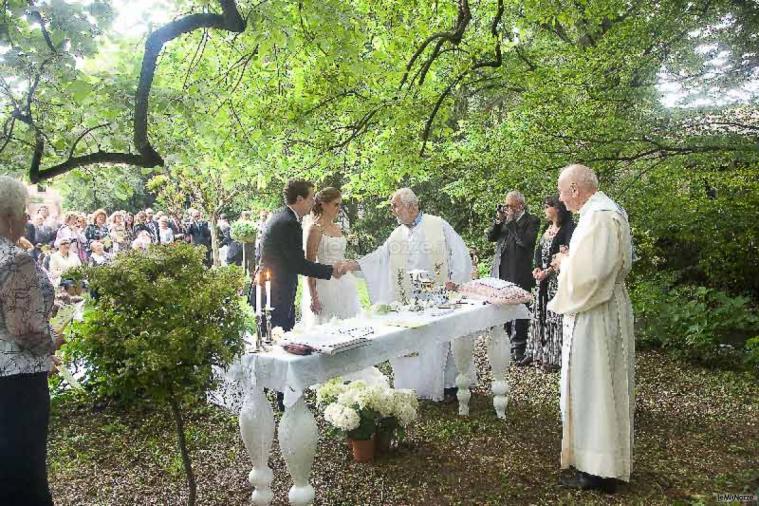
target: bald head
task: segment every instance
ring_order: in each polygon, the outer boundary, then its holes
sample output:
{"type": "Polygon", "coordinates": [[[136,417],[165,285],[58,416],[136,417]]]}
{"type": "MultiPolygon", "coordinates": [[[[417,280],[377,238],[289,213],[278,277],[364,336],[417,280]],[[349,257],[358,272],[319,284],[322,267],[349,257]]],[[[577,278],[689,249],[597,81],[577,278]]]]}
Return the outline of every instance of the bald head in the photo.
{"type": "Polygon", "coordinates": [[[580,164],[573,164],[564,168],[561,173],[558,181],[559,195],[560,199],[570,211],[578,212],[587,201],[598,189],[598,180],[594,171],[588,167],[580,164]]]}

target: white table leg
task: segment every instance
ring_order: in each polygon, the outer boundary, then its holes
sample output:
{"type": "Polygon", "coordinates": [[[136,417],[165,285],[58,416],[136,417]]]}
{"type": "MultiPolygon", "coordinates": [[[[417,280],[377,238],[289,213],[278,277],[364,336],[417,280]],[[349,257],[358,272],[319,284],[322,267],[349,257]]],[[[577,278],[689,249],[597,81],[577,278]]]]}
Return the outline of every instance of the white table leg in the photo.
{"type": "Polygon", "coordinates": [[[505,413],[508,402],[509,385],[506,376],[506,372],[511,362],[510,345],[510,338],[502,325],[491,328],[488,344],[488,355],[491,367],[492,375],[492,380],[493,404],[498,418],[505,419],[505,413]]]}
{"type": "Polygon", "coordinates": [[[287,407],[279,425],[278,435],[281,452],[293,481],[288,497],[290,504],[301,506],[310,505],[314,499],[315,495],[314,488],[310,485],[309,480],[318,440],[318,431],[315,419],[307,407],[302,396],[294,405],[287,407]]]}
{"type": "Polygon", "coordinates": [[[273,477],[272,470],[267,466],[272,444],[275,426],[272,408],[262,389],[256,386],[246,396],[239,417],[239,422],[242,439],[253,463],[253,468],[249,475],[249,481],[254,488],[251,499],[254,505],[269,505],[274,497],[270,487],[273,477]]]}
{"type": "Polygon", "coordinates": [[[459,415],[464,416],[469,416],[469,403],[471,396],[470,387],[474,380],[469,376],[472,366],[473,358],[474,336],[470,335],[454,339],[451,343],[451,347],[458,374],[456,378],[457,396],[459,403],[459,415]]]}

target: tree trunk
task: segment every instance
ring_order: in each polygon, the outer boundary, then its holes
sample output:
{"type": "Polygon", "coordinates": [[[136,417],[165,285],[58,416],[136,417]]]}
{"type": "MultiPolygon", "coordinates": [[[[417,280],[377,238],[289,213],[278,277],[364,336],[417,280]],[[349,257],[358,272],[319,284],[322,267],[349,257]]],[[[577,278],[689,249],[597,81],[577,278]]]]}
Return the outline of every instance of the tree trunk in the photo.
{"type": "Polygon", "coordinates": [[[210,221],[209,225],[211,234],[211,238],[212,258],[213,266],[217,267],[221,266],[219,251],[219,240],[217,223],[218,221],[218,217],[215,213],[211,213],[210,217],[210,221]]]}
{"type": "Polygon", "coordinates": [[[192,467],[190,456],[187,447],[183,420],[179,406],[173,393],[169,395],[169,402],[171,410],[176,426],[179,448],[183,463],[189,491],[188,506],[194,506],[196,501],[196,483],[192,467]]]}

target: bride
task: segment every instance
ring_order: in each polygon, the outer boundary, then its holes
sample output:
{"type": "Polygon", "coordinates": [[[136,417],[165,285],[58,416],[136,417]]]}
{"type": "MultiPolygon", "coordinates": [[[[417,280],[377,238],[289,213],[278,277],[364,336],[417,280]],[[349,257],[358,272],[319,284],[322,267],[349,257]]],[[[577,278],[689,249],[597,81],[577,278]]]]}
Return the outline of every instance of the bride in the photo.
{"type": "MultiPolygon", "coordinates": [[[[311,214],[304,219],[304,228],[306,256],[308,260],[325,264],[332,264],[345,259],[347,240],[340,226],[335,221],[340,212],[342,201],[341,193],[337,188],[328,187],[318,192],[315,197],[315,203],[311,214]]],[[[334,318],[345,319],[355,317],[362,311],[356,286],[356,279],[350,272],[337,279],[333,278],[326,280],[307,277],[307,286],[303,288],[301,304],[302,322],[306,327],[327,323],[334,318]]],[[[342,376],[348,380],[363,379],[369,383],[380,382],[387,384],[387,379],[377,368],[371,367],[357,373],[342,376]]]]}

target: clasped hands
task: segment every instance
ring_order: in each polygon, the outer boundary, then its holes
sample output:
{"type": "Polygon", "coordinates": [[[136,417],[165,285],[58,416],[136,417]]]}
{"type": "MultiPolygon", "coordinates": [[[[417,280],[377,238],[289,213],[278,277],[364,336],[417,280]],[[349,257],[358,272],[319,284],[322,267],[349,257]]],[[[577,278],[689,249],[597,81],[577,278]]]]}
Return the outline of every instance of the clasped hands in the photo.
{"type": "Polygon", "coordinates": [[[360,270],[360,267],[357,261],[353,260],[345,260],[343,261],[338,261],[333,264],[333,271],[332,276],[337,279],[349,272],[360,270]]]}

